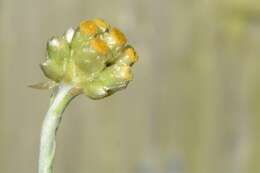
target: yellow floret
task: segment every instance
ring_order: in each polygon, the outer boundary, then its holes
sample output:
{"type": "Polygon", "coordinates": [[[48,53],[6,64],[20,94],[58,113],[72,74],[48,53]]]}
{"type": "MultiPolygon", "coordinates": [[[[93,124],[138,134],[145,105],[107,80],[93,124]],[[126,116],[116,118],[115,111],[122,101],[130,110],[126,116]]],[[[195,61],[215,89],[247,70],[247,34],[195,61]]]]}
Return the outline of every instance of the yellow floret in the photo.
{"type": "Polygon", "coordinates": [[[84,21],[80,23],[80,32],[85,33],[83,34],[93,35],[97,33],[97,25],[92,21],[84,21]]]}
{"type": "Polygon", "coordinates": [[[109,49],[106,43],[100,39],[98,38],[94,38],[96,39],[91,40],[91,47],[92,47],[99,53],[105,55],[108,53],[109,49]]]}
{"type": "Polygon", "coordinates": [[[95,18],[94,23],[103,31],[105,31],[110,28],[110,25],[102,19],[98,19],[100,18],[96,19],[95,18]]]}
{"type": "Polygon", "coordinates": [[[119,29],[115,28],[114,27],[111,31],[111,35],[112,37],[118,45],[124,45],[127,41],[126,37],[125,36],[119,29]]]}
{"type": "Polygon", "coordinates": [[[123,66],[120,72],[122,73],[120,74],[123,79],[127,81],[131,81],[133,78],[133,74],[132,76],[131,69],[128,67],[130,66],[123,66]]]}
{"type": "Polygon", "coordinates": [[[131,62],[134,63],[138,60],[138,56],[134,49],[131,47],[126,49],[126,53],[131,62]]]}

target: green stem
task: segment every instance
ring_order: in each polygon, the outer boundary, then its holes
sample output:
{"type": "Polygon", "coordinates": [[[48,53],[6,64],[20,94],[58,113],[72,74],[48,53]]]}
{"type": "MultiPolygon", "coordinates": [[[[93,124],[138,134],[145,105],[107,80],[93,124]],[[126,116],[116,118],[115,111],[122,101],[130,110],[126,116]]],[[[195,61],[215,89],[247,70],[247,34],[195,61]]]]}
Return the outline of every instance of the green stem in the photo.
{"type": "Polygon", "coordinates": [[[72,86],[66,85],[60,85],[58,89],[57,94],[53,96],[51,100],[51,104],[49,109],[44,120],[42,128],[40,146],[39,167],[39,172],[37,173],[53,173],[53,163],[55,155],[55,151],[56,143],[55,139],[56,137],[56,133],[61,122],[62,116],[62,114],[69,103],[73,98],[79,94],[78,92],[75,92],[75,90],[72,86]]]}

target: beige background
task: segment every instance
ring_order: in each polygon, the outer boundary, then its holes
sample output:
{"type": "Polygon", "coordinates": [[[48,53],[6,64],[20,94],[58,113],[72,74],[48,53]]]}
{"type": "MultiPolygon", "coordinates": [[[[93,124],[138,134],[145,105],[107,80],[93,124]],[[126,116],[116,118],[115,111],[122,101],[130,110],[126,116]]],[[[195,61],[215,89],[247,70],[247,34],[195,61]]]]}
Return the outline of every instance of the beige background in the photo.
{"type": "Polygon", "coordinates": [[[82,96],[73,101],[65,113],[62,125],[59,131],[55,173],[222,173],[260,173],[260,167],[260,0],[115,0],[19,0],[0,0],[0,162],[0,173],[36,173],[40,128],[44,115],[47,110],[50,92],[46,91],[39,91],[28,88],[26,85],[45,80],[38,64],[44,60],[46,42],[51,36],[61,34],[71,26],[76,26],[81,20],[99,17],[103,18],[123,30],[140,55],[140,60],[134,67],[135,79],[127,89],[101,101],[93,101],[82,96]]]}

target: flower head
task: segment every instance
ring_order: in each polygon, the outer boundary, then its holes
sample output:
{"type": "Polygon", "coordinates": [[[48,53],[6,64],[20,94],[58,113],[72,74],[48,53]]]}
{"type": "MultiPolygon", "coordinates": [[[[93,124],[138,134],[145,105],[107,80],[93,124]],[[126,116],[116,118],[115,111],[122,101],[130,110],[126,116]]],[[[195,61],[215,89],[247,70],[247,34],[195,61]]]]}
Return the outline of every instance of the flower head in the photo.
{"type": "Polygon", "coordinates": [[[127,39],[121,31],[101,19],[82,21],[76,29],[70,29],[61,36],[51,38],[47,44],[47,60],[41,64],[42,70],[46,77],[57,83],[66,83],[74,86],[82,90],[86,96],[95,99],[99,99],[112,94],[121,89],[126,87],[127,85],[133,78],[131,66],[138,60],[138,56],[133,47],[127,44],[127,39]]]}

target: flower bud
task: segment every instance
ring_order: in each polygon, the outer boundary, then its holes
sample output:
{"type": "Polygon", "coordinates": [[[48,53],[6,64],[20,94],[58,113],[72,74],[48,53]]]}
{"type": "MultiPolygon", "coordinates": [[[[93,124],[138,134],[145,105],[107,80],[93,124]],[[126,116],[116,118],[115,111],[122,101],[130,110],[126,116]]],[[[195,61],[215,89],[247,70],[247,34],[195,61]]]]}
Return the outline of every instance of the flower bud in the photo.
{"type": "Polygon", "coordinates": [[[40,65],[46,77],[53,81],[60,83],[60,82],[69,84],[81,89],[85,95],[93,99],[99,99],[108,96],[121,89],[126,87],[133,77],[131,66],[137,61],[138,56],[134,49],[129,45],[127,44],[127,40],[123,33],[117,28],[113,27],[102,19],[82,21],[76,29],[70,29],[61,37],[53,37],[47,44],[47,60],[40,65]]]}

